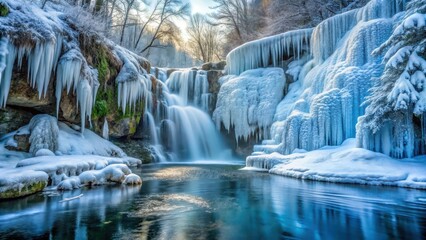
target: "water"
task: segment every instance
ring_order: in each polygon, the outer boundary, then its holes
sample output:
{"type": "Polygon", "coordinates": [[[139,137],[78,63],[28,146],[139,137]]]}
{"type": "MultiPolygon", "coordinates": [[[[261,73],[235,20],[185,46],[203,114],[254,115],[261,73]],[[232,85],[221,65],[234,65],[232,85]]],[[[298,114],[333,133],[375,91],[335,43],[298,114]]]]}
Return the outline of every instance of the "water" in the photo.
{"type": "Polygon", "coordinates": [[[104,186],[67,192],[59,196],[40,194],[17,200],[0,202],[0,238],[17,239],[21,238],[86,239],[270,239],[399,239],[403,238],[420,239],[426,235],[426,191],[397,188],[332,184],[299,180],[255,172],[237,171],[241,166],[229,165],[151,165],[134,171],[143,175],[144,182],[141,187],[104,186]],[[80,199],[64,203],[58,203],[62,198],[84,194],[80,199]]]}

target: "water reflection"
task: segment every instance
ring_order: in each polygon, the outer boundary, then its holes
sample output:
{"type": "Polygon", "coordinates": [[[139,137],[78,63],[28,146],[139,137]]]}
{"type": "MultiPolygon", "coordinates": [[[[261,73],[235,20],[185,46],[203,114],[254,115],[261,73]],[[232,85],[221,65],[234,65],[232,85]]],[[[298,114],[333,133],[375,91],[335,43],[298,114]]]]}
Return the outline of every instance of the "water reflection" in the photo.
{"type": "Polygon", "coordinates": [[[128,188],[109,186],[71,192],[66,195],[49,197],[45,195],[33,196],[16,201],[0,202],[0,236],[13,238],[26,236],[62,238],[91,239],[115,238],[120,239],[319,239],[376,239],[403,238],[408,236],[412,239],[420,239],[426,235],[426,201],[426,191],[392,188],[350,185],[340,185],[297,180],[260,173],[237,171],[235,166],[193,166],[153,165],[143,169],[144,182],[142,188],[128,188]],[[64,197],[75,196],[84,193],[81,199],[65,203],[58,203],[64,197]]]}

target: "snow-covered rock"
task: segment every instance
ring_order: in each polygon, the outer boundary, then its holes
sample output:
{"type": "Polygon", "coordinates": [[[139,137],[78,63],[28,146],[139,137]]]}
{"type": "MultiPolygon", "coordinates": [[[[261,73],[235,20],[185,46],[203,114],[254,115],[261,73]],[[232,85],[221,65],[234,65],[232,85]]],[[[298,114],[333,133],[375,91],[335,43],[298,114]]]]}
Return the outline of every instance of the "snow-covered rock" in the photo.
{"type": "Polygon", "coordinates": [[[142,184],[142,180],[138,175],[131,173],[133,174],[130,174],[126,176],[124,182],[123,180],[123,184],[130,185],[138,185],[142,184]]]}
{"type": "MultiPolygon", "coordinates": [[[[109,182],[113,182],[122,183],[131,172],[129,167],[134,166],[140,166],[142,162],[134,158],[120,158],[104,157],[93,155],[75,155],[71,156],[44,156],[25,159],[21,160],[13,167],[3,169],[0,178],[0,198],[13,198],[28,195],[42,190],[46,187],[48,182],[52,183],[50,187],[55,187],[59,190],[71,190],[85,184],[92,182],[95,184],[103,184],[109,182]]],[[[136,182],[135,178],[130,177],[136,182]]]]}

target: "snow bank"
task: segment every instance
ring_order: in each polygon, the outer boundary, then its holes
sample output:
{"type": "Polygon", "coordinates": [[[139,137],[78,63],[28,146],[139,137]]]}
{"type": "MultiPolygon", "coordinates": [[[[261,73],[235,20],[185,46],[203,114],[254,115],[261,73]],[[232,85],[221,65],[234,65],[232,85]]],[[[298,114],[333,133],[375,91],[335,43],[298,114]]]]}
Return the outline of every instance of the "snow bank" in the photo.
{"type": "MultiPolygon", "coordinates": [[[[140,166],[143,162],[134,158],[118,158],[104,157],[92,155],[75,155],[73,156],[44,156],[24,159],[18,162],[15,168],[9,168],[2,170],[0,177],[0,198],[12,198],[27,195],[42,190],[46,187],[48,182],[53,186],[60,190],[70,190],[81,186],[88,183],[88,176],[95,175],[96,184],[103,184],[109,182],[113,182],[124,183],[126,178],[131,172],[128,166],[140,166]]],[[[128,181],[134,184],[137,184],[142,181],[132,175],[128,181]]]]}
{"type": "Polygon", "coordinates": [[[273,118],[277,105],[282,98],[285,85],[285,80],[284,71],[279,68],[266,68],[264,69],[250,70],[243,73],[228,80],[221,86],[218,96],[216,108],[213,114],[213,118],[219,130],[222,124],[228,132],[234,127],[236,140],[242,139],[247,140],[250,136],[254,136],[257,131],[259,132],[257,137],[263,137],[268,136],[270,126],[273,122],[273,118]]]}
{"type": "Polygon", "coordinates": [[[426,189],[426,157],[424,156],[414,159],[405,159],[401,160],[393,159],[383,154],[374,152],[360,148],[355,148],[356,139],[349,139],[340,146],[336,147],[325,147],[314,151],[303,153],[296,153],[288,155],[282,155],[277,153],[254,156],[247,157],[247,167],[252,167],[268,169],[270,173],[275,174],[303,179],[342,183],[350,183],[374,185],[394,186],[426,189]]]}

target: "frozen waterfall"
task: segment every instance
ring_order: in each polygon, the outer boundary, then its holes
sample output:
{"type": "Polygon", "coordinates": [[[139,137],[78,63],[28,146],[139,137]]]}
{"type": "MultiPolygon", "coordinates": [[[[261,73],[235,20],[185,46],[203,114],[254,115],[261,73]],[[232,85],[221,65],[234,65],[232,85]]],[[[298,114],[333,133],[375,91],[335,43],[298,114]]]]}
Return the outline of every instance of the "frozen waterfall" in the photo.
{"type": "MultiPolygon", "coordinates": [[[[227,57],[227,73],[237,75],[223,77],[224,84],[221,91],[225,91],[230,79],[242,78],[253,70],[272,66],[283,68],[287,77],[291,76],[287,91],[283,99],[278,96],[280,102],[274,107],[275,116],[266,125],[270,130],[270,134],[264,134],[263,138],[270,136],[271,140],[263,141],[263,145],[255,146],[254,151],[259,152],[289,154],[298,149],[303,149],[309,151],[328,145],[340,145],[346,139],[356,137],[356,125],[360,116],[364,115],[366,106],[362,105],[369,93],[368,91],[382,74],[384,67],[382,63],[383,55],[372,55],[373,51],[384,43],[392,33],[395,21],[394,15],[404,10],[408,0],[372,0],[365,7],[340,14],[325,20],[313,29],[297,30],[247,43],[230,52],[227,57]]],[[[231,103],[236,110],[231,113],[247,108],[247,103],[241,100],[241,96],[231,91],[234,96],[229,95],[226,101],[220,101],[220,94],[215,116],[218,121],[218,126],[222,125],[227,126],[232,125],[239,130],[241,136],[255,132],[253,129],[264,129],[265,125],[260,122],[252,121],[253,125],[247,124],[244,118],[233,119],[232,114],[227,116],[227,111],[220,110],[228,107],[231,103]]],[[[258,78],[259,86],[265,81],[258,78]]],[[[246,112],[243,116],[250,116],[250,112],[246,112]]]]}

